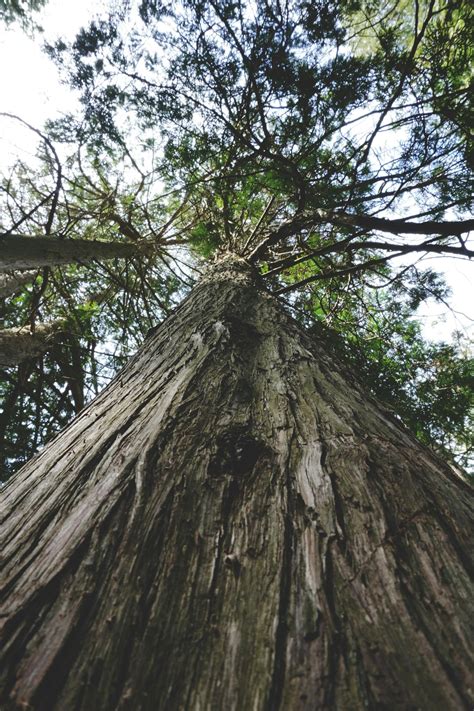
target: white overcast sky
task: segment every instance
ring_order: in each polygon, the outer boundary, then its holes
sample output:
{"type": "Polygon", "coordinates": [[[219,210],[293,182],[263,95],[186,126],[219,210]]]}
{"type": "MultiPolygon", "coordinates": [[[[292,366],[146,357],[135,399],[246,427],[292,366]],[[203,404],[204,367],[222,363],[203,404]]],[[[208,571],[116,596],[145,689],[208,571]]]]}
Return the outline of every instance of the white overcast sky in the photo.
{"type": "MultiPolygon", "coordinates": [[[[18,27],[8,28],[0,27],[0,111],[16,114],[39,129],[47,119],[73,109],[76,99],[70,89],[60,83],[56,69],[43,52],[41,46],[44,39],[52,40],[57,37],[72,38],[79,27],[88,22],[101,7],[102,3],[97,0],[51,0],[39,15],[39,22],[45,30],[44,35],[38,34],[34,39],[27,37],[18,27]]],[[[472,285],[474,281],[474,265],[454,258],[434,258],[424,263],[444,272],[453,293],[450,302],[454,313],[438,304],[427,304],[420,309],[419,313],[424,325],[424,333],[427,338],[449,340],[453,331],[459,330],[474,337],[474,302],[472,285]]],[[[11,155],[21,155],[24,159],[34,152],[36,142],[32,134],[15,126],[13,122],[0,119],[0,161],[4,164],[9,161],[11,155]]]]}

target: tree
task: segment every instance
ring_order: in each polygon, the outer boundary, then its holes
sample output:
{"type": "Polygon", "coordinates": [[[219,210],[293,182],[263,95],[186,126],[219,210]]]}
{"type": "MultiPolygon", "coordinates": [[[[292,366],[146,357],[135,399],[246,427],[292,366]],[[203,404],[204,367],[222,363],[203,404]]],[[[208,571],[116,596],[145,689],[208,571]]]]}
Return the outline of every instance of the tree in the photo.
{"type": "MultiPolygon", "coordinates": [[[[111,15],[81,31],[70,47],[61,42],[49,48],[74,86],[83,93],[84,114],[55,124],[52,131],[58,140],[76,134],[78,141],[102,157],[105,171],[113,171],[114,158],[123,153],[137,167],[150,157],[154,167],[142,175],[154,185],[153,196],[170,215],[183,208],[174,225],[193,251],[207,258],[223,250],[234,251],[258,266],[274,292],[308,304],[294,292],[312,287],[312,316],[322,317],[321,303],[330,301],[349,326],[349,341],[355,336],[351,322],[359,319],[353,302],[374,303],[369,292],[396,285],[387,295],[398,330],[413,341],[396,307],[397,289],[414,274],[418,283],[417,303],[431,295],[443,299],[432,268],[423,271],[421,259],[446,255],[471,258],[470,231],[472,140],[468,127],[470,78],[466,68],[472,55],[472,10],[468,2],[395,2],[385,10],[370,2],[309,3],[297,0],[281,4],[262,1],[247,9],[242,3],[210,2],[155,3],[145,0],[136,8],[115,2],[111,15]]],[[[439,423],[425,421],[430,410],[405,393],[422,392],[403,368],[405,361],[388,342],[379,358],[379,368],[399,373],[389,399],[427,441],[439,440],[439,423]],[[410,402],[411,414],[401,401],[410,402]]],[[[426,371],[452,354],[450,370],[472,387],[472,365],[461,345],[439,354],[423,346],[417,352],[426,371]]],[[[457,443],[440,437],[464,464],[473,438],[460,433],[467,421],[452,411],[441,418],[447,431],[456,420],[457,443]]],[[[359,350],[370,359],[374,352],[364,329],[357,334],[359,350]]],[[[130,199],[128,213],[141,210],[140,200],[130,199]]],[[[146,231],[157,222],[156,215],[144,222],[146,231]]],[[[374,377],[370,386],[376,391],[379,378],[374,377]]]]}
{"type": "Polygon", "coordinates": [[[469,631],[472,619],[468,555],[470,488],[365,393],[351,374],[297,326],[262,287],[252,267],[235,258],[219,263],[168,320],[156,330],[116,380],[65,431],[5,487],[1,533],[3,550],[1,677],[2,707],[43,709],[288,708],[459,709],[471,706],[469,631]]]}
{"type": "MultiPolygon", "coordinates": [[[[66,287],[66,300],[73,303],[65,313],[57,302],[41,322],[42,300],[48,296],[48,283],[60,281],[60,275],[51,274],[51,268],[66,264],[84,264],[90,269],[92,262],[143,255],[147,252],[147,245],[83,239],[54,239],[50,237],[27,237],[19,235],[3,234],[0,238],[0,295],[14,303],[9,308],[5,301],[0,311],[0,367],[2,371],[2,411],[0,415],[0,445],[1,477],[4,481],[15,467],[15,462],[22,463],[35,452],[45,436],[49,439],[54,431],[65,424],[73,413],[80,411],[85,401],[83,389],[86,383],[83,371],[89,359],[83,354],[79,338],[88,335],[90,348],[94,349],[94,339],[90,333],[90,322],[97,303],[104,296],[95,293],[95,300],[84,301],[82,287],[78,297],[81,303],[74,303],[73,292],[66,287]],[[62,379],[66,380],[72,403],[64,403],[64,394],[59,387],[62,379]],[[43,430],[40,424],[46,409],[52,416],[52,422],[43,430]],[[32,285],[30,291],[15,297],[25,284],[32,285]],[[49,366],[44,357],[47,351],[54,362],[49,366]],[[24,427],[24,446],[19,446],[21,439],[18,435],[24,427]],[[33,401],[33,410],[24,401],[25,397],[33,401]],[[67,414],[64,420],[64,407],[67,414]]],[[[92,375],[96,379],[97,370],[95,366],[92,375]]]]}
{"type": "MultiPolygon", "coordinates": [[[[367,373],[379,361],[381,390],[390,388],[405,356],[428,355],[410,324],[411,306],[431,291],[443,298],[443,287],[432,272],[393,259],[421,254],[471,256],[468,183],[467,80],[455,49],[470,33],[466,3],[396,2],[384,13],[371,3],[244,3],[208,2],[157,3],[144,0],[138,7],[116,4],[109,18],[82,31],[70,48],[62,42],[50,49],[83,96],[84,114],[51,124],[44,158],[55,170],[38,172],[36,180],[5,181],[10,227],[35,221],[64,235],[90,220],[95,229],[155,243],[155,261],[167,258],[167,269],[185,259],[184,280],[206,260],[215,264],[160,326],[151,330],[141,348],[115,380],[64,431],[4,486],[2,540],[6,568],[1,590],[0,698],[7,711],[20,705],[41,709],[191,708],[454,709],[472,706],[469,573],[470,487],[459,474],[408,433],[397,414],[376,403],[354,374],[354,365],[367,373]],[[77,177],[65,182],[52,142],[77,138],[77,177]],[[345,345],[315,323],[320,315],[344,327],[345,345]],[[365,324],[379,328],[378,348],[360,347],[365,324]],[[281,305],[290,293],[288,309],[315,332],[311,338],[281,305]],[[389,129],[397,140],[385,147],[380,140],[389,129]]],[[[136,260],[137,281],[119,274],[128,306],[138,283],[143,305],[159,279],[148,285],[148,258],[136,260]]],[[[462,372],[446,352],[446,366],[433,368],[446,387],[462,372]]],[[[59,277],[52,300],[35,293],[53,314],[65,291],[59,277]]],[[[122,342],[142,320],[124,309],[122,342]]],[[[70,267],[65,277],[79,293],[92,287],[70,267]]],[[[107,291],[118,277],[111,269],[96,285],[107,291]]],[[[441,413],[441,400],[428,385],[424,391],[441,413]]],[[[412,393],[427,383],[418,374],[411,381],[412,393]]]]}
{"type": "Polygon", "coordinates": [[[75,149],[70,157],[63,149],[61,161],[54,144],[45,133],[11,114],[2,114],[5,122],[40,138],[34,161],[18,160],[4,171],[0,186],[0,270],[17,269],[0,276],[0,323],[10,351],[0,370],[0,479],[4,481],[77,413],[86,401],[98,392],[124,362],[159,316],[170,308],[175,278],[164,265],[165,257],[161,257],[160,230],[139,234],[134,226],[136,209],[131,217],[125,209],[128,196],[121,193],[119,176],[115,185],[111,184],[112,174],[106,179],[98,166],[75,149]],[[41,348],[30,349],[39,343],[38,332],[54,323],[63,324],[53,339],[41,340],[41,348]],[[37,270],[18,271],[36,265],[37,270]],[[25,350],[25,336],[30,350],[25,350]]]}
{"type": "MultiPolygon", "coordinates": [[[[465,69],[471,43],[468,3],[396,2],[385,14],[372,3],[339,2],[329,9],[320,3],[294,2],[281,6],[261,1],[249,12],[240,4],[183,2],[180,6],[145,2],[131,8],[115,2],[110,17],[82,31],[69,48],[61,41],[49,50],[61,62],[70,81],[83,93],[84,113],[54,124],[51,135],[68,143],[75,134],[79,147],[74,169],[81,177],[67,180],[75,199],[57,222],[67,231],[79,216],[106,230],[117,229],[131,239],[158,236],[160,258],[179,242],[206,256],[226,248],[252,259],[279,293],[320,285],[320,300],[347,303],[347,290],[367,301],[367,282],[378,288],[407,274],[404,256],[472,255],[466,236],[473,224],[466,214],[470,201],[468,170],[471,152],[467,116],[470,79],[465,69]],[[161,226],[171,220],[178,239],[162,238],[161,226]],[[386,134],[396,138],[388,149],[382,140],[386,134]]],[[[52,185],[37,190],[37,203],[64,185],[51,141],[42,136],[51,169],[46,173],[52,185]]],[[[471,446],[456,427],[465,428],[464,418],[451,411],[443,414],[441,427],[449,429],[454,415],[457,443],[443,441],[463,462],[471,446]]],[[[455,348],[450,368],[459,375],[469,371],[462,348],[455,348]]],[[[426,422],[427,407],[420,432],[431,441],[440,427],[426,422]]],[[[420,278],[420,291],[429,296],[430,271],[420,278]]],[[[34,207],[24,207],[13,218],[21,221],[34,207]]],[[[426,369],[438,359],[426,351],[426,369]]],[[[408,420],[419,421],[418,402],[408,420]]],[[[44,225],[51,220],[52,203],[43,218],[44,225]]],[[[410,388],[408,375],[396,387],[410,388]]],[[[371,347],[360,339],[363,351],[370,355],[371,347]]]]}

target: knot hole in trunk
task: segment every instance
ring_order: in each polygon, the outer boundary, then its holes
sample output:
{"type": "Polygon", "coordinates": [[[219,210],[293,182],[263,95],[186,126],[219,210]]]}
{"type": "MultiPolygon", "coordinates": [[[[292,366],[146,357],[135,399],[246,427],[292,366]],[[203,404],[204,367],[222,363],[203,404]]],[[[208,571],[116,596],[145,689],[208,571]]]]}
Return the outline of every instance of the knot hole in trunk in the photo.
{"type": "Polygon", "coordinates": [[[209,476],[214,478],[229,477],[241,480],[246,479],[253,473],[259,460],[268,458],[269,451],[267,446],[261,441],[246,433],[234,430],[225,432],[217,438],[214,451],[209,462],[208,471],[209,476]]]}

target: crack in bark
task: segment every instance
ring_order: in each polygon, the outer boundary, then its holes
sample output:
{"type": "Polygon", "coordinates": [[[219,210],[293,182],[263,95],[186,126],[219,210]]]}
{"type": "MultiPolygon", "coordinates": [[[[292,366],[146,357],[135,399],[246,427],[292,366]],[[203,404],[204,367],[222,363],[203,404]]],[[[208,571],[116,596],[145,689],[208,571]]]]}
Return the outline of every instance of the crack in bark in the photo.
{"type": "Polygon", "coordinates": [[[330,618],[333,627],[332,634],[328,640],[328,666],[325,676],[323,708],[331,709],[335,708],[335,703],[337,684],[337,671],[340,652],[340,624],[336,609],[336,604],[333,563],[331,549],[332,545],[336,540],[335,533],[328,536],[326,543],[324,557],[324,573],[323,588],[330,618]]]}
{"type": "Polygon", "coordinates": [[[286,465],[286,479],[285,483],[286,501],[286,510],[284,516],[283,547],[281,570],[277,629],[276,627],[273,669],[266,707],[267,711],[279,711],[282,702],[285,683],[286,659],[288,631],[288,623],[291,595],[294,538],[293,523],[293,506],[290,463],[291,451],[291,446],[294,436],[294,431],[288,449],[288,459],[286,465]]]}

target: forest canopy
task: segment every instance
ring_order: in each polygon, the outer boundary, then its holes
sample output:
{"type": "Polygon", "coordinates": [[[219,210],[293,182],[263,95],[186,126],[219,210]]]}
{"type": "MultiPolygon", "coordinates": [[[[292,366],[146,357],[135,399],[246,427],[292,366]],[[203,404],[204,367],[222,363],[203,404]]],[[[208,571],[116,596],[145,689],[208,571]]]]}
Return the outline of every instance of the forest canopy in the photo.
{"type": "Polygon", "coordinates": [[[431,265],[440,254],[468,260],[473,256],[471,210],[473,149],[471,127],[473,12],[468,1],[397,1],[388,6],[368,0],[332,2],[110,1],[107,12],[79,32],[71,44],[59,39],[45,48],[81,99],[82,110],[38,128],[5,113],[1,122],[16,122],[39,139],[35,162],[18,161],[1,175],[1,236],[44,237],[61,242],[106,242],[130,246],[130,255],[31,265],[27,276],[3,269],[13,287],[0,286],[2,327],[10,338],[14,329],[50,327],[41,353],[0,367],[2,477],[6,478],[74,415],[116,373],[154,325],[172,311],[203,271],[206,263],[229,251],[253,264],[270,291],[284,301],[293,314],[364,380],[370,389],[426,443],[465,466],[472,456],[472,358],[460,333],[449,344],[424,341],[415,310],[430,297],[446,302],[449,290],[431,265]]]}

